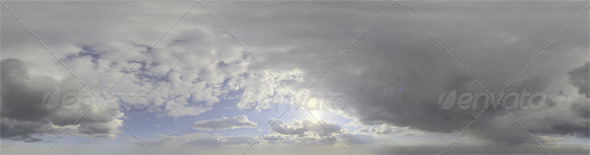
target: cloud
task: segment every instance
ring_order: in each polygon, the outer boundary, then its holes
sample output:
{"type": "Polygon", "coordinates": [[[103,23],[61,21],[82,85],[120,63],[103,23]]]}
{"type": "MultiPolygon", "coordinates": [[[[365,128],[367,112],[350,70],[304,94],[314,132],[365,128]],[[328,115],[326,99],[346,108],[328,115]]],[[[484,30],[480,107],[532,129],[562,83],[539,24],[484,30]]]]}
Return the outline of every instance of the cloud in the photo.
{"type": "MultiPolygon", "coordinates": [[[[310,92],[319,92],[329,90],[346,94],[346,103],[328,106],[335,113],[340,113],[351,119],[357,120],[364,126],[391,125],[429,133],[455,133],[460,131],[483,110],[484,102],[476,102],[477,107],[469,110],[450,109],[446,110],[440,107],[437,98],[444,93],[455,89],[460,93],[486,93],[468,74],[415,23],[399,6],[395,6],[386,14],[315,84],[310,92]]],[[[408,8],[450,52],[463,65],[492,93],[499,94],[539,52],[538,48],[543,47],[576,15],[576,11],[568,11],[564,8],[575,8],[573,4],[551,9],[549,3],[540,3],[534,4],[545,11],[532,10],[516,6],[509,7],[510,13],[505,12],[500,15],[478,3],[436,3],[407,2],[408,8]],[[570,18],[559,24],[546,23],[543,27],[531,27],[522,25],[538,25],[534,17],[540,14],[548,15],[555,19],[570,18]],[[454,9],[439,9],[438,5],[444,5],[454,9]],[[550,35],[538,34],[542,32],[556,32],[550,35]],[[458,29],[457,24],[470,26],[458,29]],[[507,41],[511,38],[517,38],[513,42],[507,41]],[[487,9],[482,11],[474,8],[487,9]],[[508,15],[518,13],[518,16],[508,15]],[[501,16],[511,18],[497,18],[501,16]],[[492,24],[489,19],[494,19],[492,24]]],[[[578,134],[586,130],[584,120],[573,116],[570,106],[576,97],[571,95],[572,99],[556,101],[554,97],[559,90],[569,90],[572,86],[562,82],[568,75],[564,71],[571,70],[570,66],[587,61],[587,29],[587,23],[579,22],[572,26],[567,38],[563,40],[551,50],[555,53],[567,53],[574,56],[566,58],[572,61],[555,63],[551,60],[564,59],[560,54],[546,53],[503,93],[520,92],[525,89],[529,92],[540,93],[548,97],[547,102],[555,102],[554,106],[546,106],[543,111],[514,110],[510,112],[530,131],[536,134],[559,135],[570,134],[585,137],[578,134]],[[554,115],[564,115],[557,119],[554,115]]],[[[532,140],[514,120],[501,108],[487,110],[467,131],[473,134],[466,139],[488,139],[490,145],[515,144],[513,145],[527,144],[532,140]]],[[[302,70],[309,73],[316,66],[308,66],[306,61],[301,66],[302,70]]],[[[373,129],[377,133],[390,133],[385,129],[381,130],[373,129]]],[[[506,2],[501,5],[506,7],[513,3],[506,2]]],[[[584,85],[580,79],[579,86],[584,85]]]]}
{"type": "Polygon", "coordinates": [[[360,134],[343,134],[339,136],[345,144],[350,145],[368,144],[375,143],[376,141],[376,140],[373,136],[360,134]]]}
{"type": "Polygon", "coordinates": [[[587,61],[584,65],[573,69],[573,70],[568,71],[570,78],[569,78],[573,86],[575,86],[580,94],[585,94],[586,98],[590,98],[590,90],[589,92],[590,82],[589,84],[590,78],[589,79],[590,73],[590,67],[589,69],[590,63],[588,62],[587,61]]]}
{"type": "Polygon", "coordinates": [[[583,118],[590,118],[590,110],[587,109],[590,109],[590,104],[584,103],[574,103],[571,105],[571,109],[576,116],[583,118]]]}
{"type": "Polygon", "coordinates": [[[362,133],[374,134],[379,135],[389,135],[404,136],[411,135],[409,136],[423,134],[422,132],[415,130],[413,130],[407,127],[402,128],[398,127],[395,127],[387,125],[380,125],[378,126],[370,126],[366,127],[364,126],[357,130],[355,130],[355,132],[362,133]]]}
{"type": "MultiPolygon", "coordinates": [[[[175,117],[196,116],[212,110],[214,105],[225,99],[242,98],[239,107],[244,109],[249,104],[258,104],[254,108],[261,108],[270,103],[269,98],[283,98],[288,95],[278,85],[273,78],[252,59],[233,38],[224,33],[224,29],[203,9],[195,8],[190,10],[184,19],[180,22],[145,55],[109,92],[114,93],[141,93],[148,97],[149,111],[159,116],[175,117]]],[[[96,8],[88,3],[76,3],[70,4],[52,3],[50,7],[41,7],[32,12],[27,4],[15,5],[16,14],[27,20],[27,23],[41,39],[51,38],[47,44],[56,55],[94,91],[98,93],[103,92],[127,70],[163,32],[183,10],[187,9],[185,2],[179,2],[162,4],[158,2],[102,3],[98,5],[112,6],[110,13],[96,8]],[[86,18],[94,21],[78,25],[58,26],[37,21],[51,20],[57,23],[68,23],[71,19],[86,20],[86,18]],[[35,11],[47,12],[46,16],[36,16],[35,11]],[[70,15],[70,11],[81,12],[77,15],[70,15]],[[64,7],[54,11],[53,7],[64,7]]],[[[52,55],[44,55],[51,59],[32,60],[29,55],[36,55],[46,51],[33,48],[40,45],[29,42],[29,35],[18,21],[7,13],[2,15],[10,22],[2,30],[4,34],[12,37],[4,42],[2,56],[8,58],[18,58],[31,63],[34,70],[45,70],[47,65],[55,63],[52,55]]],[[[296,82],[302,80],[302,72],[293,67],[289,67],[292,72],[276,74],[281,79],[292,80],[296,82]]]]}
{"type": "MultiPolygon", "coordinates": [[[[330,136],[329,132],[320,124],[316,121],[312,120],[293,120],[289,122],[286,122],[282,120],[277,120],[275,124],[269,129],[272,131],[284,135],[289,135],[301,137],[308,136],[313,136],[313,137],[317,136],[321,137],[330,136]]],[[[331,122],[323,121],[322,123],[328,130],[334,134],[341,133],[342,131],[340,125],[331,122]]],[[[270,119],[269,122],[274,120],[270,119]]]]}
{"type": "MultiPolygon", "coordinates": [[[[56,136],[62,133],[73,124],[92,103],[90,100],[81,100],[86,91],[74,78],[61,79],[57,79],[47,76],[39,76],[29,73],[28,67],[24,61],[17,59],[3,59],[1,63],[2,84],[1,105],[2,112],[1,135],[2,138],[27,142],[37,142],[42,141],[40,135],[51,135],[56,136]]],[[[97,105],[86,114],[72,129],[69,133],[80,136],[93,137],[114,138],[120,131],[117,129],[122,125],[118,119],[113,116],[110,112],[101,105],[97,105]]],[[[120,118],[124,116],[122,112],[118,111],[116,104],[112,107],[113,112],[120,118]]]]}
{"type": "MultiPolygon", "coordinates": [[[[316,121],[312,120],[295,120],[297,119],[286,122],[282,120],[277,120],[275,124],[269,129],[273,133],[262,136],[266,143],[283,144],[287,144],[306,145],[310,146],[317,145],[328,145],[336,143],[335,139],[330,134],[325,128],[316,121]]],[[[322,124],[333,134],[337,135],[343,132],[343,131],[339,125],[331,122],[323,121],[322,124]]],[[[275,119],[272,119],[268,121],[269,126],[275,119]]]]}
{"type": "MultiPolygon", "coordinates": [[[[357,144],[371,143],[373,136],[397,135],[397,129],[448,134],[462,130],[483,108],[481,103],[473,110],[441,109],[437,100],[440,94],[451,91],[484,93],[477,83],[466,73],[398,6],[394,6],[315,83],[309,92],[332,90],[346,95],[347,103],[328,106],[329,110],[360,123],[359,133],[349,133],[337,124],[326,122],[326,126],[346,143],[357,144]],[[395,131],[385,126],[399,126],[395,131]]],[[[271,103],[291,103],[291,96],[204,10],[193,8],[110,92],[143,93],[150,97],[148,112],[157,116],[175,118],[201,115],[214,110],[218,103],[229,100],[239,109],[260,111],[268,108],[271,103]]],[[[309,3],[287,2],[242,3],[212,2],[206,4],[279,80],[295,95],[305,90],[374,19],[390,2],[317,2],[309,3]]],[[[492,93],[499,93],[578,12],[584,2],[561,3],[545,2],[528,5],[515,5],[511,2],[499,2],[491,5],[473,2],[403,2],[417,19],[492,93]],[[535,20],[541,16],[549,20],[535,20]],[[503,8],[502,12],[496,11],[499,6],[503,8]]],[[[94,91],[102,92],[125,71],[160,34],[186,5],[170,3],[142,2],[142,5],[118,4],[110,11],[105,12],[92,5],[69,4],[70,9],[54,9],[57,7],[33,7],[36,11],[14,9],[42,39],[51,38],[47,43],[94,91]],[[79,22],[83,28],[75,28],[46,23],[70,23],[68,14],[80,21],[92,19],[93,22],[79,22]],[[154,19],[140,16],[135,14],[157,14],[154,19]],[[69,12],[100,12],[99,14],[73,14],[69,12]]],[[[588,70],[587,55],[588,41],[586,19],[582,17],[505,92],[519,92],[524,89],[545,94],[552,105],[540,111],[511,111],[534,135],[587,137],[588,70]],[[557,95],[562,89],[565,95],[557,95]]],[[[39,141],[38,134],[58,134],[79,116],[75,111],[85,107],[70,107],[71,112],[59,113],[45,110],[36,103],[56,87],[69,91],[77,90],[72,81],[55,75],[36,75],[56,60],[37,60],[34,46],[13,30],[24,30],[18,21],[3,22],[2,34],[10,36],[3,40],[2,56],[8,58],[16,57],[31,65],[27,68],[11,60],[2,63],[2,138],[30,142],[39,141]]],[[[525,152],[518,149],[503,149],[499,146],[528,144],[532,140],[522,130],[502,109],[487,110],[467,132],[470,136],[460,138],[477,139],[488,142],[492,149],[462,149],[474,152],[483,151],[525,152]]],[[[263,143],[298,144],[334,144],[334,139],[316,122],[307,120],[279,121],[263,139],[263,143]]],[[[93,111],[74,128],[76,134],[93,137],[112,137],[120,126],[117,121],[102,110],[93,111]]],[[[158,137],[149,144],[189,143],[223,145],[243,144],[253,141],[250,136],[208,136],[201,134],[158,137]]],[[[226,119],[235,119],[233,123],[248,126],[255,122],[234,117],[216,120],[202,121],[198,130],[225,129],[235,127],[222,122],[226,119]]],[[[422,146],[418,147],[380,149],[391,152],[414,153],[424,150],[441,150],[437,148],[422,146]]],[[[123,113],[115,109],[116,114],[123,117],[123,113]]],[[[3,17],[11,14],[3,12],[3,17]]]]}
{"type": "MultiPolygon", "coordinates": [[[[257,111],[268,110],[272,108],[271,104],[284,103],[291,103],[294,101],[292,96],[286,91],[280,85],[271,75],[265,72],[254,72],[245,74],[248,78],[244,80],[245,84],[244,85],[242,94],[239,96],[240,100],[236,105],[239,109],[246,110],[253,110],[257,111]]],[[[284,77],[286,78],[281,80],[289,80],[293,78],[294,81],[298,76],[291,76],[280,74],[279,77],[284,77]]]]}
{"type": "MultiPolygon", "coordinates": [[[[275,144],[288,144],[312,146],[323,145],[329,145],[338,143],[330,133],[330,132],[336,137],[347,144],[367,144],[376,142],[375,138],[369,135],[350,133],[346,132],[341,126],[335,123],[327,121],[321,121],[325,128],[315,120],[299,120],[295,119],[287,122],[282,120],[279,120],[270,128],[271,134],[264,134],[262,143],[275,144]],[[330,131],[326,131],[326,127],[330,131]]],[[[269,124],[275,120],[269,120],[269,124]]]]}
{"type": "Polygon", "coordinates": [[[393,133],[393,129],[389,127],[384,126],[381,126],[377,127],[363,128],[359,129],[360,132],[371,133],[373,133],[381,135],[385,135],[393,133]]]}
{"type": "Polygon", "coordinates": [[[248,119],[246,115],[235,115],[237,116],[229,117],[224,117],[221,119],[217,119],[207,120],[197,121],[193,124],[193,128],[199,130],[205,130],[209,131],[216,130],[227,130],[241,128],[254,128],[258,124],[249,120],[248,119]]]}
{"type": "Polygon", "coordinates": [[[254,141],[254,137],[248,136],[217,136],[211,135],[204,133],[190,133],[188,134],[184,134],[176,136],[165,135],[161,135],[153,140],[145,142],[150,145],[180,145],[185,146],[185,145],[201,147],[215,146],[219,147],[220,146],[234,145],[249,144],[254,141]]]}

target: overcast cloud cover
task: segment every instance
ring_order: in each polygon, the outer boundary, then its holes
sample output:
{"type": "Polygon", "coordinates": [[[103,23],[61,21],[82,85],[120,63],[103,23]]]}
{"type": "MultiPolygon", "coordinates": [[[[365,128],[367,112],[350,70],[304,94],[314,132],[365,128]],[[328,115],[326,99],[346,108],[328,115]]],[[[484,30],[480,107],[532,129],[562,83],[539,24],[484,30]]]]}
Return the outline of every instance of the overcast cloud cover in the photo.
{"type": "Polygon", "coordinates": [[[18,16],[18,20],[4,6],[1,11],[1,150],[8,154],[38,154],[44,152],[59,140],[48,154],[152,154],[192,154],[196,153],[231,154],[342,154],[413,154],[466,154],[546,154],[545,149],[553,154],[590,154],[589,14],[585,11],[539,58],[535,58],[589,3],[582,1],[557,2],[543,1],[528,2],[516,1],[444,1],[400,2],[453,56],[454,60],[396,3],[340,57],[341,53],[390,5],[391,1],[301,1],[257,2],[247,1],[203,2],[207,10],[197,3],[146,55],[142,55],[195,1],[64,2],[3,1],[18,16]],[[448,108],[440,103],[453,94],[485,94],[486,90],[496,96],[499,92],[518,94],[511,99],[499,98],[501,102],[528,101],[534,93],[544,97],[534,100],[539,109],[518,108],[509,110],[511,116],[499,106],[492,106],[483,113],[455,140],[457,136],[491,101],[480,100],[448,108]],[[300,94],[309,113],[298,104],[283,113],[300,94]],[[20,23],[19,18],[52,50],[47,49],[20,23]],[[534,58],[534,62],[516,81],[510,83],[534,58]],[[486,89],[481,87],[455,60],[459,61],[486,89]],[[240,42],[211,16],[209,10],[240,42]],[[138,63],[126,73],[127,69],[141,57],[138,63]],[[316,80],[338,57],[332,67],[316,80]],[[103,101],[92,106],[101,95],[103,101]]]}

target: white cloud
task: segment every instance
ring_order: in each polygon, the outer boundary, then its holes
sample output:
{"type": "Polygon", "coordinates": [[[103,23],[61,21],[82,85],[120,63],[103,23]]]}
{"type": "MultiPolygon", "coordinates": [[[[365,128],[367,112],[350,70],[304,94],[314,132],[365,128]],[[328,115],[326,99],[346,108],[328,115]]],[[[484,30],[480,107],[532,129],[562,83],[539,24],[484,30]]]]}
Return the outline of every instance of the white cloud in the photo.
{"type": "MultiPolygon", "coordinates": [[[[312,120],[295,120],[287,121],[279,120],[270,128],[271,133],[265,134],[262,138],[261,143],[272,144],[289,144],[310,146],[327,145],[337,144],[339,142],[334,137],[334,136],[346,145],[350,144],[352,145],[363,144],[367,144],[376,142],[376,139],[371,135],[355,133],[350,133],[346,130],[341,128],[341,126],[335,123],[326,121],[321,121],[325,128],[316,121],[312,120]],[[326,129],[326,127],[333,135],[333,137],[326,129]]],[[[270,119],[269,123],[275,120],[270,119]]]]}

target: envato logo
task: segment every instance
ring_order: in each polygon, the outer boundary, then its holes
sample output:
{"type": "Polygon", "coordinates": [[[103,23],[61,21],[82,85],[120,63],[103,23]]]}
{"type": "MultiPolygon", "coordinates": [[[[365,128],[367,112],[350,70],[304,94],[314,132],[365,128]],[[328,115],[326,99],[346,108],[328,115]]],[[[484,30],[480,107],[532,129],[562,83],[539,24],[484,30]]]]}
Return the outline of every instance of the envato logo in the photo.
{"type": "Polygon", "coordinates": [[[438,99],[438,103],[442,109],[449,110],[455,107],[461,110],[472,110],[476,109],[479,104],[477,103],[484,103],[484,105],[488,105],[491,103],[492,109],[501,108],[498,103],[498,102],[508,110],[531,110],[535,111],[543,109],[546,105],[546,96],[541,93],[535,93],[533,94],[526,92],[526,89],[522,89],[520,93],[503,93],[498,96],[497,102],[493,100],[497,97],[492,93],[472,93],[466,92],[458,95],[456,90],[454,88],[452,91],[441,94],[438,99]]]}
{"type": "Polygon", "coordinates": [[[129,111],[131,110],[142,111],[146,110],[150,104],[148,96],[146,93],[114,93],[108,94],[103,97],[101,101],[103,103],[95,103],[99,100],[90,93],[86,93],[67,91],[56,90],[52,92],[46,93],[42,99],[42,106],[47,110],[63,110],[68,111],[73,110],[80,107],[80,106],[89,107],[93,104],[98,104],[94,106],[103,106],[99,104],[105,104],[109,108],[115,110],[119,109],[129,111]]]}
{"type": "MultiPolygon", "coordinates": [[[[289,110],[298,111],[296,110],[302,109],[301,105],[303,105],[306,109],[310,111],[336,109],[341,109],[346,108],[349,102],[349,96],[344,93],[330,92],[325,90],[320,93],[316,93],[306,94],[300,97],[299,103],[295,103],[289,110]]],[[[242,101],[246,102],[248,103],[241,108],[248,111],[255,110],[271,111],[272,110],[277,111],[285,109],[289,105],[294,103],[296,101],[292,97],[268,98],[262,100],[255,97],[251,98],[243,96],[242,101]]]]}

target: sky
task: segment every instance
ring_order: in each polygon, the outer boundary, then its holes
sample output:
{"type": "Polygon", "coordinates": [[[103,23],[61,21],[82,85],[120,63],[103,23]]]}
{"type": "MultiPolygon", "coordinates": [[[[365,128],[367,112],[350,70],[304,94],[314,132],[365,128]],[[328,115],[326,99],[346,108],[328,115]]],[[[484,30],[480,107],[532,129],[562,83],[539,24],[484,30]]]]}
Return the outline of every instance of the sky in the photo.
{"type": "Polygon", "coordinates": [[[6,154],[378,154],[590,154],[589,14],[587,1],[402,1],[398,3],[390,1],[207,1],[201,2],[179,0],[169,1],[2,1],[0,34],[0,98],[0,152],[6,154]]]}

